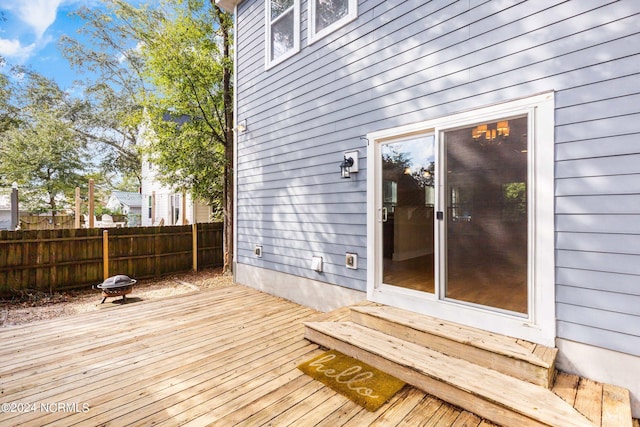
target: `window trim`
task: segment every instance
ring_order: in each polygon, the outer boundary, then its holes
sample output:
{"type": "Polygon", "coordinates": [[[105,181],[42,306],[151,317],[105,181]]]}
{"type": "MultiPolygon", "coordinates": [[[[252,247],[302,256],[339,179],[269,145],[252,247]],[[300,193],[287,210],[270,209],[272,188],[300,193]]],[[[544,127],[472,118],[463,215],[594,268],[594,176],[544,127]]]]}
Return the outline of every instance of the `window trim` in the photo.
{"type": "Polygon", "coordinates": [[[277,58],[271,60],[271,48],[272,50],[271,35],[272,25],[280,20],[287,13],[291,10],[291,8],[273,20],[271,18],[271,0],[265,0],[265,69],[269,69],[286,60],[300,51],[300,0],[293,0],[293,24],[294,46],[288,51],[277,58]]]}
{"type": "Polygon", "coordinates": [[[308,0],[308,44],[310,45],[321,39],[356,19],[358,16],[358,0],[348,0],[349,11],[345,16],[317,33],[315,30],[315,15],[316,9],[315,4],[316,4],[315,0],[308,0]]]}

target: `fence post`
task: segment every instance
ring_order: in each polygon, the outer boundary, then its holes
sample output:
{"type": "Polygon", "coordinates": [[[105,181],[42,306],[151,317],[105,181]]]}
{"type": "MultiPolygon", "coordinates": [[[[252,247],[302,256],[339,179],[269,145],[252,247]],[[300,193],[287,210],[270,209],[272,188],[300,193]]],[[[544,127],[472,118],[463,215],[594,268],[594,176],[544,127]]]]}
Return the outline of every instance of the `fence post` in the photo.
{"type": "Polygon", "coordinates": [[[80,188],[76,186],[75,193],[75,209],[74,228],[76,228],[77,229],[81,227],[81,217],[80,219],[81,212],[80,214],[81,208],[81,199],[80,188]]]}
{"type": "Polygon", "coordinates": [[[94,181],[93,179],[89,179],[89,186],[88,213],[89,221],[88,228],[92,228],[95,226],[94,221],[95,210],[94,191],[94,181]]]}
{"type": "Polygon", "coordinates": [[[10,230],[16,230],[19,224],[19,206],[18,189],[18,185],[15,181],[12,185],[11,200],[11,219],[10,230]]]}
{"type": "Polygon", "coordinates": [[[103,275],[105,281],[109,276],[109,249],[108,234],[108,230],[104,229],[106,230],[103,230],[103,275]]]}
{"type": "Polygon", "coordinates": [[[151,224],[152,226],[156,226],[156,195],[155,191],[156,190],[152,191],[151,200],[151,224]]]}
{"type": "MultiPolygon", "coordinates": [[[[181,225],[185,225],[188,223],[186,213],[186,192],[184,191],[182,192],[181,203],[182,221],[181,225]]],[[[195,225],[195,212],[193,214],[193,222],[195,225]]],[[[195,203],[193,203],[193,210],[195,211],[195,203]]]]}
{"type": "Polygon", "coordinates": [[[198,235],[197,224],[194,222],[192,225],[192,240],[193,264],[193,271],[197,272],[198,270],[198,235]]]}

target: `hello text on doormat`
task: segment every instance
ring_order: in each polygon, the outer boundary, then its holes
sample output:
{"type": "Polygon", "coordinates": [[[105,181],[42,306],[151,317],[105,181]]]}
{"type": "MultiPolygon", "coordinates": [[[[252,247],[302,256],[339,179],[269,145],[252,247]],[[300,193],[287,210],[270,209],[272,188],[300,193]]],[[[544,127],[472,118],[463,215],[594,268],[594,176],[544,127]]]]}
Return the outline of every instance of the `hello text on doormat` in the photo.
{"type": "Polygon", "coordinates": [[[326,385],[335,391],[347,397],[370,411],[375,411],[404,386],[404,382],[394,377],[364,363],[334,350],[330,350],[298,366],[301,371],[326,385]]]}

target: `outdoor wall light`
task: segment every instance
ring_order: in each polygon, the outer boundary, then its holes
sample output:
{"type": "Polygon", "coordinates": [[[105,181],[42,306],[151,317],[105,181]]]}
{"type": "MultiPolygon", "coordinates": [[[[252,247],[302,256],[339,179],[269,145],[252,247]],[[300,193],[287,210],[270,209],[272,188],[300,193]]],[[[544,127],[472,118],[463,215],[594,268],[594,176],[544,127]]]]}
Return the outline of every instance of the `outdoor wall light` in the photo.
{"type": "Polygon", "coordinates": [[[244,133],[247,129],[247,123],[246,119],[244,120],[243,120],[237,124],[236,129],[239,133],[244,133]]]}
{"type": "Polygon", "coordinates": [[[350,157],[348,158],[345,156],[343,161],[340,166],[341,172],[341,178],[347,179],[350,178],[350,173],[351,175],[350,169],[353,165],[353,158],[350,157]]]}
{"type": "Polygon", "coordinates": [[[343,160],[340,165],[341,174],[341,178],[346,179],[350,178],[352,173],[358,172],[358,151],[353,151],[351,152],[345,152],[343,160]]]}

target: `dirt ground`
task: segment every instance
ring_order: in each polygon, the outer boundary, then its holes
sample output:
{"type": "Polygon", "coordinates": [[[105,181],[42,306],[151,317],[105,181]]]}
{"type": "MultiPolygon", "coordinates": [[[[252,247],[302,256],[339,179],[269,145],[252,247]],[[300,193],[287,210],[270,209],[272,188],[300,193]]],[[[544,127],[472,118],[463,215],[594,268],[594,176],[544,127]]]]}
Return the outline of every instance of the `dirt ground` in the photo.
{"type": "MultiPolygon", "coordinates": [[[[122,297],[108,298],[101,307],[102,298],[100,290],[89,289],[85,290],[63,292],[51,295],[37,292],[27,292],[10,300],[0,300],[0,327],[24,324],[84,312],[98,310],[110,304],[122,304],[122,297]]],[[[135,284],[131,293],[127,295],[128,303],[143,300],[151,300],[169,296],[193,292],[206,288],[230,286],[234,285],[231,274],[222,274],[221,269],[210,269],[194,273],[192,272],[172,275],[156,279],[140,280],[135,284]]]]}

